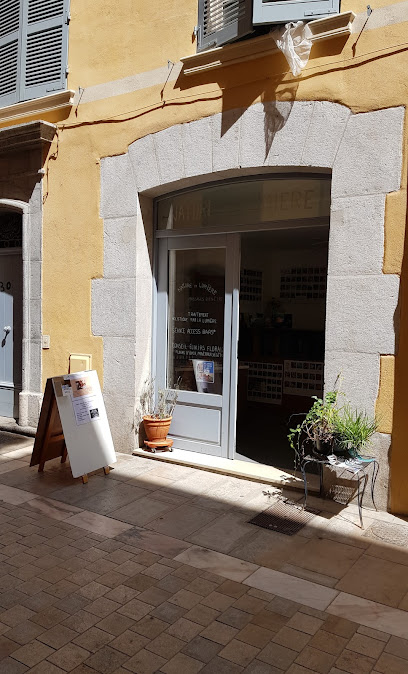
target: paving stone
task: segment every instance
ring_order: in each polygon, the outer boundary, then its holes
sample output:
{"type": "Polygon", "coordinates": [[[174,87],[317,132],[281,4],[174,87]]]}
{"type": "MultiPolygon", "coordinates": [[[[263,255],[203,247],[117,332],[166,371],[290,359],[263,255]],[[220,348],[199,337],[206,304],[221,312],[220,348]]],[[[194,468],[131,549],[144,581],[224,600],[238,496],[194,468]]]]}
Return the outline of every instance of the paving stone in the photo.
{"type": "Polygon", "coordinates": [[[251,614],[239,610],[232,607],[225,611],[218,617],[218,621],[229,625],[238,629],[242,629],[252,618],[251,614]]]}
{"type": "Polygon", "coordinates": [[[36,623],[46,629],[49,629],[69,617],[69,614],[55,607],[52,606],[32,616],[31,621],[36,623]]]}
{"type": "Polygon", "coordinates": [[[281,674],[282,670],[275,667],[266,663],[260,662],[259,660],[255,660],[244,670],[244,674],[281,674]]]}
{"type": "MultiPolygon", "coordinates": [[[[372,658],[378,659],[385,647],[385,643],[372,638],[361,634],[355,633],[347,645],[347,649],[368,656],[372,658]]],[[[407,656],[408,658],[408,651],[407,656]]]]}
{"type": "Polygon", "coordinates": [[[184,588],[188,591],[193,592],[202,596],[205,597],[213,592],[218,589],[218,584],[200,577],[195,579],[184,588]]]}
{"type": "Polygon", "coordinates": [[[18,605],[5,611],[0,614],[0,621],[10,627],[13,627],[30,618],[36,614],[31,610],[23,606],[18,605]]]}
{"type": "Polygon", "coordinates": [[[203,600],[201,596],[183,589],[176,593],[168,600],[169,602],[186,609],[191,609],[201,601],[201,599],[204,604],[205,600],[203,600]]]}
{"type": "Polygon", "coordinates": [[[299,654],[295,651],[275,643],[271,642],[261,651],[257,657],[260,660],[268,664],[275,665],[279,668],[285,670],[289,668],[289,667],[299,654]]]}
{"type": "Polygon", "coordinates": [[[141,592],[157,584],[157,579],[141,574],[136,575],[127,579],[123,584],[139,592],[141,592]]]}
{"type": "Polygon", "coordinates": [[[29,670],[29,674],[65,674],[63,670],[50,662],[45,660],[41,662],[33,668],[29,670]]]}
{"type": "Polygon", "coordinates": [[[317,649],[333,655],[339,655],[344,649],[348,643],[348,639],[344,637],[334,634],[329,633],[324,630],[319,630],[312,638],[308,645],[317,649]]]}
{"type": "Polygon", "coordinates": [[[207,664],[204,667],[200,672],[203,674],[240,674],[244,668],[223,658],[215,657],[207,664]]]}
{"type": "Polygon", "coordinates": [[[184,588],[189,586],[189,581],[185,579],[179,578],[171,574],[162,579],[157,583],[156,587],[162,589],[171,593],[175,593],[184,588]]]}
{"type": "Polygon", "coordinates": [[[215,621],[212,623],[201,632],[202,637],[210,640],[222,645],[226,645],[239,633],[237,629],[230,626],[222,623],[215,621]]]}
{"type": "Polygon", "coordinates": [[[76,632],[72,638],[73,643],[93,653],[94,653],[114,639],[113,635],[94,626],[84,632],[79,637],[76,632]]]}
{"type": "Polygon", "coordinates": [[[104,597],[103,596],[90,604],[86,605],[86,611],[93,614],[103,618],[115,611],[123,608],[120,604],[104,597]]]}
{"type": "Polygon", "coordinates": [[[251,623],[259,626],[269,630],[275,633],[279,631],[288,621],[288,618],[266,609],[261,611],[257,614],[251,618],[251,623]]]}
{"type": "Polygon", "coordinates": [[[161,669],[166,663],[166,659],[151,652],[143,649],[126,662],[126,669],[137,674],[153,674],[161,669]]]}
{"type": "Polygon", "coordinates": [[[88,651],[72,643],[70,643],[49,655],[47,659],[57,666],[66,671],[70,671],[86,660],[90,654],[88,651]]]}
{"type": "Polygon", "coordinates": [[[28,620],[22,622],[6,632],[6,633],[3,635],[21,645],[27,644],[28,643],[43,633],[45,628],[42,627],[28,620]]]}
{"type": "Polygon", "coordinates": [[[86,660],[84,663],[101,674],[111,674],[117,670],[121,665],[127,661],[128,656],[113,649],[108,646],[105,646],[86,660]]]}
{"type": "Polygon", "coordinates": [[[0,636],[0,662],[4,659],[19,648],[18,644],[3,636],[0,636]]]}
{"type": "Polygon", "coordinates": [[[111,642],[110,646],[129,656],[129,657],[134,655],[140,650],[144,648],[149,643],[149,639],[138,634],[134,631],[126,630],[115,639],[111,642]]]}
{"type": "Polygon", "coordinates": [[[298,656],[296,659],[297,664],[307,667],[320,674],[327,674],[335,663],[336,657],[327,653],[320,651],[309,646],[307,646],[298,656]]]}
{"type": "Polygon", "coordinates": [[[32,642],[23,646],[12,653],[12,657],[28,667],[33,667],[46,658],[52,656],[54,654],[54,650],[46,645],[36,641],[32,641],[32,642]]]}
{"type": "Polygon", "coordinates": [[[165,566],[164,564],[157,564],[155,563],[145,569],[141,574],[160,580],[172,572],[172,567],[165,566]]]}
{"type": "MultiPolygon", "coordinates": [[[[385,651],[395,656],[402,658],[408,659],[408,640],[392,636],[391,638],[385,647],[385,651]]],[[[375,657],[375,655],[372,656],[375,657]]]]}
{"type": "Polygon", "coordinates": [[[274,597],[268,606],[268,609],[273,612],[279,614],[283,616],[290,617],[294,616],[300,607],[297,603],[282,597],[274,597]]]}
{"type": "Polygon", "coordinates": [[[204,663],[194,659],[182,653],[177,653],[171,660],[164,664],[160,671],[166,674],[196,674],[204,667],[204,663]]]}
{"type": "Polygon", "coordinates": [[[350,621],[346,619],[332,615],[329,615],[324,623],[323,628],[326,632],[330,632],[346,638],[351,638],[357,629],[358,624],[350,621]]]}
{"type": "Polygon", "coordinates": [[[238,599],[233,605],[234,608],[253,614],[259,613],[265,606],[266,602],[262,600],[248,595],[248,593],[238,599]]]}
{"type": "MultiPolygon", "coordinates": [[[[23,674],[28,671],[28,667],[10,657],[6,657],[5,659],[1,660],[1,670],[2,674],[23,674]]],[[[35,668],[30,670],[30,672],[35,672],[35,674],[43,674],[43,672],[35,668]]],[[[44,674],[49,674],[45,668],[44,674]]],[[[60,670],[54,673],[59,674],[60,670]]]]}
{"type": "Polygon", "coordinates": [[[77,633],[81,633],[87,630],[94,625],[100,620],[99,616],[94,615],[85,611],[79,611],[78,613],[71,616],[64,621],[63,625],[77,632],[77,633]]]}
{"type": "Polygon", "coordinates": [[[182,652],[185,654],[204,663],[208,663],[222,650],[222,646],[210,640],[198,636],[184,646],[182,652]]]}
{"type": "Polygon", "coordinates": [[[105,595],[105,597],[121,604],[126,604],[140,593],[134,589],[124,585],[120,585],[109,592],[105,595]]]}
{"type": "Polygon", "coordinates": [[[191,620],[200,624],[204,626],[207,626],[217,619],[220,614],[220,612],[213,609],[205,606],[200,603],[184,615],[185,618],[191,620]]]}
{"type": "MultiPolygon", "coordinates": [[[[184,619],[186,618],[181,618],[167,628],[167,633],[182,640],[187,642],[191,640],[201,632],[202,632],[202,626],[194,622],[184,619]]],[[[218,627],[221,627],[219,623],[217,623],[218,627]]]]}
{"type": "Polygon", "coordinates": [[[40,592],[30,597],[25,597],[23,600],[23,605],[36,613],[50,607],[54,604],[58,603],[58,599],[55,598],[45,592],[40,592]]]}
{"type": "Polygon", "coordinates": [[[147,615],[132,626],[132,630],[143,636],[147,637],[152,640],[168,628],[169,624],[167,621],[161,620],[151,615],[147,615]]]}
{"type": "Polygon", "coordinates": [[[235,598],[218,592],[219,591],[215,591],[201,599],[201,603],[206,606],[213,608],[218,611],[226,611],[229,607],[235,603],[235,598]]]}
{"type": "Polygon", "coordinates": [[[360,625],[358,628],[357,632],[362,634],[384,642],[386,643],[388,642],[390,638],[390,634],[385,633],[371,628],[360,625]]]}
{"type": "Polygon", "coordinates": [[[78,593],[85,598],[90,601],[94,601],[99,598],[105,595],[109,592],[109,588],[107,586],[95,581],[91,581],[91,582],[82,587],[78,591],[78,593]]]}
{"type": "Polygon", "coordinates": [[[353,674],[367,674],[372,671],[373,668],[376,663],[375,659],[348,650],[344,650],[336,661],[336,667],[347,672],[351,672],[353,674]]]}
{"type": "Polygon", "coordinates": [[[173,623],[185,614],[187,610],[172,603],[165,602],[158,607],[151,611],[152,616],[156,617],[169,623],[173,623]]]}
{"type": "Polygon", "coordinates": [[[171,573],[172,575],[186,580],[191,581],[200,576],[202,570],[194,568],[188,565],[183,565],[171,573]]]}
{"type": "Polygon", "coordinates": [[[288,627],[283,627],[273,638],[273,642],[277,643],[283,646],[290,648],[299,652],[307,645],[310,640],[311,636],[288,627]]]}
{"type": "Polygon", "coordinates": [[[101,621],[96,623],[96,627],[100,629],[105,631],[114,636],[118,636],[127,630],[127,629],[135,624],[133,620],[125,616],[121,615],[117,613],[112,613],[101,621]]]}
{"type": "Polygon", "coordinates": [[[389,653],[383,653],[375,665],[375,671],[384,674],[406,674],[408,670],[407,661],[406,659],[403,659],[389,653]]]}
{"type": "Polygon", "coordinates": [[[257,656],[260,651],[260,649],[238,640],[233,639],[218,655],[234,663],[245,667],[257,656]]]}
{"type": "Polygon", "coordinates": [[[244,642],[259,648],[263,648],[272,640],[273,636],[272,632],[264,628],[250,623],[242,630],[237,634],[237,639],[244,642]]]}
{"type": "Polygon", "coordinates": [[[295,613],[289,621],[286,626],[305,633],[310,635],[314,635],[321,627],[323,623],[323,620],[305,614],[300,612],[295,613]]]}
{"type": "Polygon", "coordinates": [[[152,586],[138,595],[138,601],[144,602],[153,606],[158,606],[163,603],[167,600],[172,597],[172,593],[159,588],[156,586],[152,586]]]}
{"type": "Polygon", "coordinates": [[[226,580],[219,586],[217,591],[223,594],[225,594],[236,599],[238,599],[244,594],[248,591],[248,588],[240,583],[230,580],[226,580]]]}
{"type": "Polygon", "coordinates": [[[155,653],[167,659],[170,659],[184,647],[185,647],[185,642],[182,640],[163,632],[147,645],[146,649],[155,653]]]}
{"type": "MultiPolygon", "coordinates": [[[[136,598],[130,601],[122,606],[113,601],[112,604],[115,604],[115,611],[117,607],[118,613],[122,614],[136,621],[140,619],[146,615],[154,608],[153,606],[140,601],[136,598]]],[[[106,617],[102,615],[101,617],[106,617]]]]}

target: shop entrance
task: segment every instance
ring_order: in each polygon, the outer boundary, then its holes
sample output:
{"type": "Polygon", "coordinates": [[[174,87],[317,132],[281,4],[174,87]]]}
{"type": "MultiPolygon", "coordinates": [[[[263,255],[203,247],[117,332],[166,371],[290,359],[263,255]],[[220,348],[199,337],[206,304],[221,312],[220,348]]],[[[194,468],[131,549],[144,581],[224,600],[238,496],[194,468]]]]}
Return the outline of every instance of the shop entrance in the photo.
{"type": "Polygon", "coordinates": [[[308,411],[314,395],[323,395],[325,313],[329,225],[330,181],[308,177],[249,181],[205,188],[167,198],[157,206],[158,229],[156,353],[156,380],[158,388],[171,388],[178,380],[180,387],[179,401],[174,414],[171,432],[175,448],[289,468],[293,467],[293,458],[286,439],[290,414],[308,411]]]}
{"type": "MultiPolygon", "coordinates": [[[[328,250],[328,227],[311,227],[295,231],[286,230],[241,234],[241,254],[239,308],[238,379],[236,449],[235,458],[243,459],[284,468],[293,468],[293,453],[289,451],[287,437],[290,415],[307,411],[311,404],[311,396],[323,396],[325,314],[328,250]]],[[[298,423],[292,418],[292,425],[298,423]]]]}

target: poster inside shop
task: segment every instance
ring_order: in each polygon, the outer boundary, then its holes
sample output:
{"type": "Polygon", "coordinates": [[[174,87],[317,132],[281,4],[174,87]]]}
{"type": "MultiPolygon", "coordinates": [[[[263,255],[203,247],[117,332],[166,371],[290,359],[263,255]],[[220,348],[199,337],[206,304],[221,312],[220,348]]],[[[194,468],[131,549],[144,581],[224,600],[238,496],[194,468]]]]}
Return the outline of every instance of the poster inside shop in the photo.
{"type": "Polygon", "coordinates": [[[225,305],[225,250],[221,249],[185,250],[172,251],[173,255],[170,259],[169,298],[169,336],[168,371],[169,381],[181,381],[180,388],[184,390],[215,394],[222,394],[223,378],[224,315],[225,305]]]}
{"type": "Polygon", "coordinates": [[[53,384],[72,471],[75,478],[116,462],[116,457],[98,376],[96,371],[86,371],[53,378],[53,384]]]}

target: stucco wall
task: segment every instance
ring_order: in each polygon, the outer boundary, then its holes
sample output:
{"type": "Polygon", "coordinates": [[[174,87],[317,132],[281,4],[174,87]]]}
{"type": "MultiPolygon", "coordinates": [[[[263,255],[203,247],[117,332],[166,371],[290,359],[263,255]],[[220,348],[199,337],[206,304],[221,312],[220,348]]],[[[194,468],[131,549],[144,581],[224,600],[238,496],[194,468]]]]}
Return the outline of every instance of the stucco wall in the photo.
{"type": "MultiPolygon", "coordinates": [[[[162,132],[165,139],[182,132],[182,156],[169,155],[170,141],[160,149],[161,181],[173,180],[173,170],[183,166],[187,176],[227,170],[230,162],[238,169],[238,139],[241,167],[264,164],[265,142],[272,129],[264,127],[265,111],[275,111],[287,132],[276,138],[271,165],[333,166],[333,178],[339,189],[333,193],[333,233],[338,233],[332,244],[341,246],[341,235],[354,219],[370,228],[364,241],[358,241],[365,265],[356,272],[360,289],[381,279],[381,297],[388,297],[386,325],[390,326],[390,313],[396,305],[396,277],[401,273],[406,215],[406,128],[403,132],[403,170],[399,185],[395,179],[395,153],[389,151],[388,118],[393,129],[402,123],[402,110],[408,103],[406,80],[408,54],[405,47],[408,3],[379,2],[366,25],[366,3],[345,1],[341,9],[360,13],[355,22],[356,32],[348,38],[314,45],[308,65],[299,78],[293,78],[282,55],[276,54],[187,77],[180,73],[179,58],[196,52],[192,32],[197,15],[195,2],[170,0],[164,9],[156,3],[140,0],[136,10],[130,0],[102,0],[96,13],[94,3],[71,0],[68,85],[77,91],[75,107],[0,123],[0,127],[40,117],[58,125],[59,132],[49,151],[42,187],[43,201],[43,301],[42,312],[43,332],[51,335],[51,348],[43,353],[43,378],[67,371],[69,353],[93,353],[93,364],[102,379],[105,372],[110,380],[108,350],[130,353],[128,338],[148,341],[147,326],[128,326],[126,315],[118,316],[115,332],[102,335],[91,319],[91,286],[110,280],[112,287],[130,289],[141,307],[134,269],[126,268],[127,277],[114,276],[122,263],[119,250],[123,235],[129,247],[143,250],[149,242],[149,227],[137,214],[137,203],[131,212],[107,215],[105,197],[100,195],[100,163],[103,158],[129,153],[132,170],[137,166],[136,188],[146,190],[151,178],[151,134],[162,132]],[[341,128],[345,135],[344,154],[354,158],[345,174],[338,150],[339,137],[332,130],[341,128]],[[341,201],[350,194],[356,208],[353,217],[341,201]],[[370,113],[370,125],[360,129],[360,112],[370,113]],[[211,134],[212,157],[196,148],[206,145],[211,134]],[[384,243],[381,277],[379,246],[383,235],[384,243]],[[385,194],[385,229],[377,226],[383,214],[385,194]],[[104,351],[104,341],[119,339],[104,351]],[[131,145],[141,138],[138,151],[131,145]],[[109,236],[114,252],[107,250],[109,236]]],[[[391,453],[396,487],[392,509],[408,513],[408,493],[399,482],[408,470],[404,426],[408,396],[403,378],[397,381],[396,405],[391,415],[385,392],[394,389],[394,367],[381,368],[381,378],[373,375],[373,367],[378,374],[380,354],[394,360],[395,344],[380,325],[377,349],[370,347],[368,334],[373,318],[367,314],[361,334],[354,337],[365,348],[351,370],[366,376],[371,409],[378,394],[377,409],[386,420],[382,429],[387,437],[396,427],[391,453]]],[[[403,320],[396,373],[408,370],[408,344],[403,320]]],[[[351,255],[336,282],[345,294],[357,260],[351,255]]],[[[148,353],[136,351],[135,358],[148,359],[148,353]]],[[[130,425],[130,405],[125,408],[126,424],[130,425]]],[[[139,378],[142,366],[135,361],[134,371],[139,378]]],[[[405,308],[403,281],[400,305],[405,308]]],[[[345,341],[339,351],[349,354],[345,341]]]]}

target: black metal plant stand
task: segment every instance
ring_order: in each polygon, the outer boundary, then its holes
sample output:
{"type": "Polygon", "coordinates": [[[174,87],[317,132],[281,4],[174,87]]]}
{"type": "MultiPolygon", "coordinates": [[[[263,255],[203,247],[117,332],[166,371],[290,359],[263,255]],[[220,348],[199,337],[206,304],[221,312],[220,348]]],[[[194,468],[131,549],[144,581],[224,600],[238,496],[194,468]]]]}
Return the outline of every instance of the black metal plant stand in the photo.
{"type": "Polygon", "coordinates": [[[373,469],[371,477],[371,498],[375,509],[377,510],[374,498],[374,490],[379,468],[378,461],[373,457],[358,456],[351,459],[347,459],[340,457],[333,458],[323,457],[319,457],[312,455],[299,456],[298,454],[297,458],[304,482],[304,501],[303,508],[306,508],[308,492],[306,474],[306,466],[310,463],[314,463],[319,465],[319,476],[320,484],[319,495],[322,496],[323,470],[324,466],[336,468],[336,466],[347,472],[351,473],[357,477],[357,498],[361,528],[363,528],[362,507],[362,503],[369,476],[369,469],[371,465],[373,469]]]}

